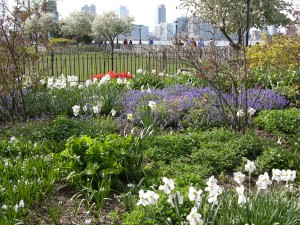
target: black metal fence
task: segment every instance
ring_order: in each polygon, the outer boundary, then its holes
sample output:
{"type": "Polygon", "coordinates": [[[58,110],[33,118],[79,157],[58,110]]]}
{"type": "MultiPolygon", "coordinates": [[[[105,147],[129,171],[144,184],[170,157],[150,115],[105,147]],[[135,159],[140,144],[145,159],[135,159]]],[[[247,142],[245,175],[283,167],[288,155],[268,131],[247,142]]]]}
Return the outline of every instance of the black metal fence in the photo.
{"type": "MultiPolygon", "coordinates": [[[[117,73],[122,72],[129,72],[134,75],[138,69],[142,69],[150,71],[155,70],[158,72],[163,72],[167,74],[175,74],[179,69],[189,67],[189,65],[186,60],[181,60],[185,57],[182,57],[183,54],[190,54],[190,51],[179,50],[174,48],[170,49],[156,47],[148,48],[136,46],[134,49],[118,49],[114,50],[113,59],[110,50],[101,50],[94,52],[72,51],[61,51],[41,54],[40,59],[37,65],[33,65],[28,61],[28,66],[30,73],[37,71],[45,76],[52,76],[57,77],[62,74],[67,75],[76,75],[82,81],[87,79],[96,74],[105,73],[112,70],[117,73]]],[[[201,56],[199,51],[194,51],[193,54],[197,57],[208,58],[212,55],[209,51],[201,50],[201,56]]],[[[225,52],[221,54],[227,55],[226,49],[219,49],[219,52],[225,52]]]]}

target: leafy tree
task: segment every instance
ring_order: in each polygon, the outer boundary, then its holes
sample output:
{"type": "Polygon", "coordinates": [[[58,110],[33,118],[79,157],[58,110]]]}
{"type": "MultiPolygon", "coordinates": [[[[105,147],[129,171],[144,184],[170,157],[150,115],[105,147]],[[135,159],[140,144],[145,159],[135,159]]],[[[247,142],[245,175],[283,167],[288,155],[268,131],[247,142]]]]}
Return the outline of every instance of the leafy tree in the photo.
{"type": "Polygon", "coordinates": [[[35,44],[36,52],[38,52],[38,47],[39,39],[48,41],[48,32],[53,30],[56,29],[56,16],[52,13],[45,13],[43,12],[39,14],[35,14],[30,17],[29,16],[25,22],[25,29],[29,35],[30,34],[34,38],[36,45],[35,44]]]}
{"type": "Polygon", "coordinates": [[[80,42],[84,39],[84,36],[88,36],[92,34],[92,22],[95,18],[95,14],[94,13],[86,12],[80,11],[82,12],[74,12],[69,15],[66,19],[62,21],[61,30],[62,34],[66,35],[68,37],[75,38],[78,44],[80,42]]]}
{"type": "Polygon", "coordinates": [[[94,21],[93,20],[92,29],[93,33],[95,36],[99,35],[103,37],[104,39],[110,43],[111,47],[112,71],[113,69],[113,58],[114,50],[115,46],[114,41],[117,36],[123,34],[123,35],[127,35],[131,32],[132,28],[132,22],[135,20],[131,17],[119,18],[119,17],[115,11],[107,11],[109,12],[105,12],[101,15],[97,15],[94,21]]]}
{"type": "MultiPolygon", "coordinates": [[[[180,0],[182,7],[193,10],[194,15],[199,16],[202,20],[219,29],[235,49],[239,49],[242,44],[243,37],[246,31],[246,24],[247,2],[246,0],[231,0],[227,1],[221,0],[180,0]],[[230,36],[230,34],[235,34],[239,37],[236,43],[230,36]]],[[[289,21],[286,14],[283,12],[289,8],[290,4],[283,0],[270,0],[266,1],[260,0],[250,0],[250,27],[260,28],[266,25],[278,25],[276,26],[286,25],[289,21]]]]}

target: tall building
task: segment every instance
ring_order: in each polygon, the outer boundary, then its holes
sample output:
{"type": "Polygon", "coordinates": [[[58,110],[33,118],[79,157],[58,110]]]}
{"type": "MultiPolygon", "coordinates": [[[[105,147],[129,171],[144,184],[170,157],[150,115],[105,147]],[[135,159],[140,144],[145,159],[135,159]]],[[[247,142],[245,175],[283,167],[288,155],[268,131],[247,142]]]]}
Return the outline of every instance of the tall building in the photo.
{"type": "Polygon", "coordinates": [[[84,5],[81,9],[81,11],[88,12],[96,13],[96,6],[93,4],[89,6],[88,5],[84,5]]]}
{"type": "Polygon", "coordinates": [[[129,11],[126,6],[124,6],[120,5],[119,10],[119,18],[121,18],[121,19],[126,17],[129,16],[129,11]]]}
{"type": "Polygon", "coordinates": [[[156,15],[155,13],[156,18],[154,19],[156,19],[155,24],[159,24],[166,23],[166,8],[164,4],[162,4],[158,6],[156,10],[156,15]]]}

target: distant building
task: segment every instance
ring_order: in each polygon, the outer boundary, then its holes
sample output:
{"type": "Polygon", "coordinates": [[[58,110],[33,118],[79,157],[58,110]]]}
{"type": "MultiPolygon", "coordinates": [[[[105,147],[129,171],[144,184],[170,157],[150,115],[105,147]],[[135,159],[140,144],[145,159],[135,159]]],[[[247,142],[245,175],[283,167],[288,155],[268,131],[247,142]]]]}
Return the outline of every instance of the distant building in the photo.
{"type": "Polygon", "coordinates": [[[188,31],[188,21],[187,17],[181,16],[183,17],[178,17],[176,20],[175,22],[174,20],[173,27],[173,34],[176,35],[176,23],[177,21],[177,33],[180,37],[183,33],[187,33],[188,31]]]}
{"type": "Polygon", "coordinates": [[[126,17],[129,16],[129,11],[126,6],[124,6],[120,5],[119,10],[118,14],[119,12],[119,18],[121,18],[121,19],[126,17]]]}
{"type": "Polygon", "coordinates": [[[141,29],[141,39],[144,40],[148,39],[149,37],[149,27],[147,26],[133,25],[132,33],[131,34],[129,38],[130,39],[135,40],[139,40],[140,36],[140,27],[141,29]]]}
{"type": "MultiPolygon", "coordinates": [[[[226,40],[225,36],[224,35],[217,27],[213,27],[208,23],[203,21],[198,17],[194,15],[192,15],[192,16],[188,18],[188,33],[187,31],[188,36],[192,38],[193,37],[199,39],[197,38],[201,38],[206,41],[211,39],[212,38],[216,40],[226,40]]],[[[235,36],[231,36],[234,40],[235,38],[235,36]]]]}
{"type": "Polygon", "coordinates": [[[173,38],[174,34],[173,27],[173,23],[160,23],[162,24],[158,24],[155,28],[155,32],[154,35],[156,39],[163,41],[169,41],[173,38]]]}
{"type": "Polygon", "coordinates": [[[274,25],[269,25],[271,26],[264,26],[262,29],[262,33],[266,33],[268,35],[272,35],[270,36],[277,34],[278,34],[278,27],[274,25]]]}
{"type": "Polygon", "coordinates": [[[166,8],[164,4],[162,4],[158,6],[155,13],[155,24],[167,23],[166,22],[166,8]]]}
{"type": "Polygon", "coordinates": [[[89,6],[88,5],[84,5],[81,9],[81,11],[87,12],[96,13],[96,6],[93,4],[89,6]]]}

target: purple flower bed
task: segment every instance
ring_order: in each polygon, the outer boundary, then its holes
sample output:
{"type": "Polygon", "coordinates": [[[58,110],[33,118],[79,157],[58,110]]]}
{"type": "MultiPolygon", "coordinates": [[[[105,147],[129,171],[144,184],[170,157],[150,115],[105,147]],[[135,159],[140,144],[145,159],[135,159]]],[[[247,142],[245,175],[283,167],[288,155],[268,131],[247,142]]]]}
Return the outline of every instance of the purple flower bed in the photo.
{"type": "MultiPolygon", "coordinates": [[[[141,108],[148,105],[148,101],[154,101],[157,103],[157,107],[155,111],[153,111],[155,122],[161,125],[165,125],[167,124],[171,126],[175,124],[178,125],[183,118],[188,119],[192,119],[191,113],[197,112],[200,117],[201,115],[201,120],[206,121],[207,124],[221,123],[224,120],[221,112],[221,102],[214,90],[208,87],[203,88],[199,87],[190,87],[182,85],[176,85],[162,89],[154,89],[149,93],[145,91],[135,90],[129,91],[120,102],[122,109],[122,113],[124,119],[128,113],[133,113],[133,122],[138,123],[142,120],[142,113],[141,108]]],[[[282,109],[290,103],[286,99],[273,91],[268,89],[264,90],[250,89],[248,92],[248,107],[251,107],[257,110],[268,109],[282,109]]],[[[227,102],[232,106],[235,104],[236,100],[233,95],[224,93],[223,95],[227,102]]],[[[236,108],[241,108],[245,102],[245,93],[237,99],[239,107],[236,108]]]]}

